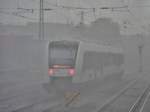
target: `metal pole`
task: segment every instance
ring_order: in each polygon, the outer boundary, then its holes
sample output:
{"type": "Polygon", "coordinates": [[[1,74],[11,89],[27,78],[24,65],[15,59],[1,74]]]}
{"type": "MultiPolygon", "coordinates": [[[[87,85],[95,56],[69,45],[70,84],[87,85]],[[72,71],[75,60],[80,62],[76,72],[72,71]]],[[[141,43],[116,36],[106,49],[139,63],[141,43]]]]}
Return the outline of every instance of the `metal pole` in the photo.
{"type": "Polygon", "coordinates": [[[142,51],[144,46],[143,45],[139,45],[141,46],[138,46],[139,52],[139,71],[140,73],[143,72],[143,60],[142,51]]]}
{"type": "Polygon", "coordinates": [[[141,74],[143,71],[143,53],[144,43],[144,39],[143,35],[138,35],[139,39],[138,51],[139,53],[139,69],[138,69],[141,74]]]}
{"type": "Polygon", "coordinates": [[[41,38],[41,0],[40,0],[40,4],[39,13],[39,41],[41,38]]]}
{"type": "Polygon", "coordinates": [[[43,40],[44,38],[44,15],[43,4],[43,0],[40,0],[40,4],[39,15],[39,40],[43,40]]]}
{"type": "Polygon", "coordinates": [[[84,11],[81,11],[81,16],[80,25],[83,24],[84,24],[84,11]]]}

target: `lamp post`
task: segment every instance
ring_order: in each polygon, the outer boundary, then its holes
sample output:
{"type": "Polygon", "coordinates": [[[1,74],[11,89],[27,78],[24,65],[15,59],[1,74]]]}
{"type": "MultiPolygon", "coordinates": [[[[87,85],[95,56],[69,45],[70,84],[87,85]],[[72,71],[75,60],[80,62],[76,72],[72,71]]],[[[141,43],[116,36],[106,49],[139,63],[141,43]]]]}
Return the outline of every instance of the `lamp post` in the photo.
{"type": "Polygon", "coordinates": [[[139,60],[139,70],[138,68],[139,73],[142,73],[143,71],[143,53],[144,43],[144,39],[143,35],[138,34],[137,36],[138,38],[138,46],[139,60]]]}

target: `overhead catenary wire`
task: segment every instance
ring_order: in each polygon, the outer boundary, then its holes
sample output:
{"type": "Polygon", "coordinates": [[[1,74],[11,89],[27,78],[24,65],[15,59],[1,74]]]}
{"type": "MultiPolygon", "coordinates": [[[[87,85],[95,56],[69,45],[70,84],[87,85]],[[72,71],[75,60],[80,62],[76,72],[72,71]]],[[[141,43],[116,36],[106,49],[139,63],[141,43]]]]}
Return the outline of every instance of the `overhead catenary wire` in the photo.
{"type": "MultiPolygon", "coordinates": [[[[92,7],[72,6],[60,4],[59,0],[55,0],[57,1],[54,3],[49,2],[51,1],[45,0],[43,2],[43,4],[48,4],[48,7],[47,8],[43,7],[43,12],[47,11],[51,11],[64,10],[62,9],[68,10],[72,10],[76,12],[76,11],[83,12],[84,12],[83,16],[82,16],[78,14],[78,17],[79,15],[81,20],[85,14],[85,12],[88,13],[92,13],[92,16],[94,16],[95,20],[100,17],[97,17],[96,13],[100,13],[96,11],[103,10],[110,10],[112,12],[121,12],[119,13],[125,12],[129,13],[131,16],[135,18],[134,14],[132,13],[132,9],[137,8],[149,8],[150,6],[150,5],[146,4],[148,5],[131,5],[130,0],[126,0],[129,2],[124,4],[126,5],[118,6],[102,6],[92,7]]],[[[17,8],[10,8],[4,7],[6,8],[0,8],[1,13],[5,14],[9,14],[15,16],[23,18],[28,19],[34,20],[38,18],[36,17],[37,18],[32,18],[24,14],[27,13],[34,14],[34,13],[39,11],[39,8],[24,8],[20,6],[20,4],[21,0],[18,0],[17,4],[17,8]],[[10,10],[10,14],[9,12],[10,10]]],[[[37,2],[40,0],[33,0],[31,1],[37,2]]],[[[125,0],[123,0],[124,3],[125,0]]],[[[136,19],[138,19],[137,17],[136,19]]]]}
{"type": "MultiPolygon", "coordinates": [[[[124,9],[129,9],[129,5],[129,4],[123,6],[109,7],[111,6],[96,7],[82,7],[68,6],[62,5],[58,3],[58,0],[56,2],[56,4],[52,3],[48,2],[50,1],[44,0],[43,3],[43,4],[45,3],[50,5],[50,8],[44,8],[41,10],[47,11],[58,10],[58,9],[62,10],[60,9],[71,10],[82,10],[93,11],[94,16],[96,19],[95,11],[96,13],[96,9],[105,10],[109,10],[121,12],[123,11],[124,12],[127,10],[121,10],[124,9]]],[[[17,8],[0,8],[0,10],[16,10],[16,12],[23,13],[32,13],[39,10],[38,8],[24,8],[20,7],[20,5],[19,0],[18,0],[17,4],[17,8]]],[[[150,7],[150,5],[140,5],[138,6],[134,6],[130,7],[130,9],[141,7],[150,7]]],[[[31,0],[34,1],[38,1],[36,0],[31,0]]]]}
{"type": "MultiPolygon", "coordinates": [[[[115,10],[113,9],[121,9],[128,8],[130,4],[130,0],[127,0],[129,2],[125,5],[121,6],[112,6],[114,7],[107,6],[93,7],[80,7],[82,6],[78,7],[76,6],[62,5],[59,3],[59,0],[56,0],[56,3],[51,3],[50,1],[46,0],[44,0],[43,3],[43,4],[45,3],[51,5],[49,6],[54,8],[44,8],[42,9],[46,11],[51,10],[55,10],[59,8],[71,9],[76,10],[91,10],[100,9],[104,10],[109,9],[115,10]]],[[[0,10],[3,9],[7,10],[11,10],[15,9],[22,10],[31,11],[38,10],[38,8],[24,8],[20,6],[20,4],[21,0],[17,0],[17,8],[0,8],[0,10]]],[[[130,7],[131,8],[135,8],[142,7],[142,8],[146,7],[150,7],[150,5],[146,4],[148,5],[138,5],[130,7]]],[[[37,2],[39,0],[32,0],[33,2],[37,2]]],[[[121,1],[124,2],[125,0],[121,1]]]]}
{"type": "Polygon", "coordinates": [[[18,17],[25,19],[32,20],[36,20],[36,18],[31,18],[31,17],[20,14],[13,12],[0,11],[0,13],[6,15],[10,15],[18,17]]]}

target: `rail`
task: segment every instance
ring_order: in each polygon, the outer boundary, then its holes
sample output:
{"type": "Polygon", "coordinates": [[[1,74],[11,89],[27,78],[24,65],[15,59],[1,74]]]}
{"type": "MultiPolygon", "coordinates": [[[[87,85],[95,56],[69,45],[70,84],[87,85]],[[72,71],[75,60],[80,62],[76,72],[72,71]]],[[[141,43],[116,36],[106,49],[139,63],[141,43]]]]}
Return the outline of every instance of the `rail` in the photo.
{"type": "Polygon", "coordinates": [[[70,97],[68,101],[65,105],[65,107],[68,107],[75,99],[76,101],[76,99],[80,94],[80,92],[76,92],[73,96],[70,97]]]}
{"type": "Polygon", "coordinates": [[[133,105],[130,109],[129,112],[142,112],[143,109],[142,109],[145,101],[149,95],[150,91],[149,93],[150,89],[150,85],[148,85],[148,86],[141,95],[142,96],[139,96],[135,103],[133,105]]]}
{"type": "Polygon", "coordinates": [[[94,111],[95,112],[101,112],[106,108],[114,101],[119,97],[127,90],[139,80],[140,79],[137,79],[135,80],[130,83],[123,89],[113,96],[112,95],[111,99],[107,100],[106,103],[105,103],[99,108],[94,111]]]}

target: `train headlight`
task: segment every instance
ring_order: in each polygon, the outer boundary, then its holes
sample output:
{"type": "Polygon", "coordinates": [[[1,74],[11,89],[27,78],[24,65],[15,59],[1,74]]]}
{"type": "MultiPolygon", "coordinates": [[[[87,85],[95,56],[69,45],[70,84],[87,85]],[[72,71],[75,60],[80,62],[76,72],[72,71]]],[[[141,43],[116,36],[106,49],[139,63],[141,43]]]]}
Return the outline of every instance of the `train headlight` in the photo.
{"type": "Polygon", "coordinates": [[[69,75],[71,76],[75,75],[75,69],[69,69],[68,72],[69,75]]]}
{"type": "Polygon", "coordinates": [[[49,76],[53,75],[54,73],[54,69],[49,69],[48,72],[49,76]]]}

